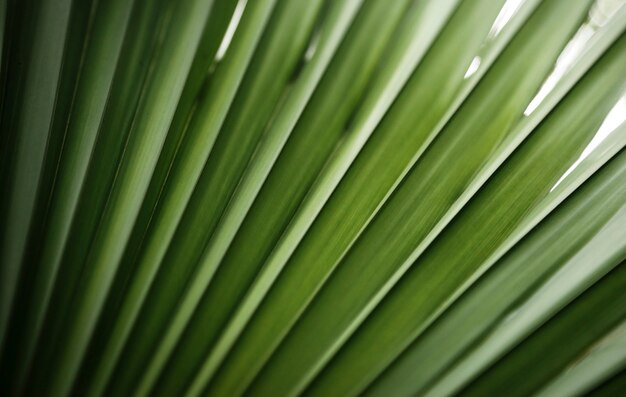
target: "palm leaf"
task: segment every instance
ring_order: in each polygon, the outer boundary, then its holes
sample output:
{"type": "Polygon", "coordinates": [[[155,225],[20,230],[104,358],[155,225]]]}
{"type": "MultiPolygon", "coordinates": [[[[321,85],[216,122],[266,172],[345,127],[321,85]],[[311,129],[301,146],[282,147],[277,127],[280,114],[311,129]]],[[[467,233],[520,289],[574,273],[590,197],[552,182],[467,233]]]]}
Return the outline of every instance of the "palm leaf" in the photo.
{"type": "Polygon", "coordinates": [[[180,0],[87,1],[9,0],[0,4],[0,123],[2,127],[0,176],[5,193],[0,200],[0,388],[9,396],[221,396],[370,395],[374,396],[531,395],[554,396],[615,395],[624,388],[626,299],[626,8],[623,0],[308,0],[180,0]]]}

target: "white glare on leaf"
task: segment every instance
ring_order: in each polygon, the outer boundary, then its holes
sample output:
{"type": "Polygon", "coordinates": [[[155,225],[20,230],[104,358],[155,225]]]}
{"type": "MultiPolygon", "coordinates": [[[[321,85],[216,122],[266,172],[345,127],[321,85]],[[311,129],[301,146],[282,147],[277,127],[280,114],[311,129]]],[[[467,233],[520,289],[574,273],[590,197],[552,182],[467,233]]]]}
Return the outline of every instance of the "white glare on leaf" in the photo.
{"type": "Polygon", "coordinates": [[[315,53],[319,44],[320,39],[320,35],[318,30],[314,35],[309,44],[305,52],[304,57],[305,61],[310,61],[315,53]]]}
{"type": "Polygon", "coordinates": [[[216,61],[221,60],[224,56],[226,52],[232,41],[234,34],[242,16],[244,10],[248,0],[240,0],[235,8],[234,12],[215,57],[216,61]]]}
{"type": "Polygon", "coordinates": [[[547,78],[536,95],[529,104],[524,113],[525,117],[529,115],[535,110],[554,88],[557,84],[576,62],[587,48],[591,39],[601,27],[605,25],[608,21],[626,2],[626,0],[597,0],[590,9],[588,19],[579,29],[565,47],[559,57],[552,72],[547,78]]]}
{"type": "Polygon", "coordinates": [[[488,35],[489,38],[492,38],[498,35],[513,16],[519,9],[525,0],[507,0],[500,11],[495,20],[492,26],[488,35]]]}
{"type": "Polygon", "coordinates": [[[580,156],[561,177],[551,189],[550,191],[552,191],[586,158],[612,133],[621,125],[626,121],[626,96],[620,97],[620,99],[607,115],[597,132],[587,146],[583,151],[580,156]]]}
{"type": "Polygon", "coordinates": [[[478,69],[481,63],[481,59],[478,55],[472,59],[472,60],[464,76],[465,80],[466,79],[472,76],[478,69]]]}
{"type": "Polygon", "coordinates": [[[532,100],[524,112],[524,115],[527,116],[531,114],[555,87],[557,83],[573,65],[586,47],[589,40],[595,33],[595,29],[588,23],[582,25],[578,31],[566,46],[558,58],[553,71],[548,77],[541,87],[537,94],[532,100]]]}

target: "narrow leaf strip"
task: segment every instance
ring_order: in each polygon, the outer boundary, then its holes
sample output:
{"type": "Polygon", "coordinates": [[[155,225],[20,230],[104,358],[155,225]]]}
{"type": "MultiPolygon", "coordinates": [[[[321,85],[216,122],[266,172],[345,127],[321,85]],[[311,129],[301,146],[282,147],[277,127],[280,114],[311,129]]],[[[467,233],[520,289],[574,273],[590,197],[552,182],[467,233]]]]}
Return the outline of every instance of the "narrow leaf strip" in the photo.
{"type": "Polygon", "coordinates": [[[67,323],[62,341],[58,346],[58,363],[51,377],[48,394],[52,396],[63,396],[69,392],[107,293],[123,251],[124,244],[130,233],[133,220],[137,214],[173,114],[205,22],[210,8],[210,2],[195,0],[186,0],[177,3],[171,22],[171,29],[159,55],[160,61],[152,72],[131,132],[131,136],[123,158],[101,223],[87,260],[90,264],[89,272],[80,288],[82,299],[77,303],[73,318],[67,323]]]}

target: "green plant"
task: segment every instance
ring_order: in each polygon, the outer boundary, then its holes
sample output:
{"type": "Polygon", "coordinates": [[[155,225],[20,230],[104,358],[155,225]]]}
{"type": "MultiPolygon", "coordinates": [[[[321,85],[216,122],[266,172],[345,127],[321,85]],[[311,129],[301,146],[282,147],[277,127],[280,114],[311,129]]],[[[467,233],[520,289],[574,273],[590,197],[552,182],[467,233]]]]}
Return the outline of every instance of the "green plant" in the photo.
{"type": "Polygon", "coordinates": [[[2,395],[29,396],[288,396],[615,395],[626,386],[626,7],[620,0],[11,0],[2,3],[1,136],[0,334],[2,395]]]}

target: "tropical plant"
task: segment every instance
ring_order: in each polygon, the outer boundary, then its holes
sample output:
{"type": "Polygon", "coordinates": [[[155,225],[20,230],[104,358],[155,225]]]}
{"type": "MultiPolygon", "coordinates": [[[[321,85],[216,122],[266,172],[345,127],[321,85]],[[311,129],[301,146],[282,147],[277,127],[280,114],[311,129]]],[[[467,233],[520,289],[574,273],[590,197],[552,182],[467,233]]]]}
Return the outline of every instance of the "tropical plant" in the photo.
{"type": "Polygon", "coordinates": [[[626,8],[621,0],[10,0],[1,3],[0,145],[0,292],[1,394],[8,396],[411,396],[617,396],[626,393],[626,39],[626,8]]]}

